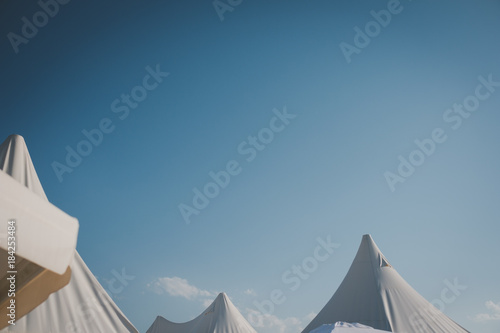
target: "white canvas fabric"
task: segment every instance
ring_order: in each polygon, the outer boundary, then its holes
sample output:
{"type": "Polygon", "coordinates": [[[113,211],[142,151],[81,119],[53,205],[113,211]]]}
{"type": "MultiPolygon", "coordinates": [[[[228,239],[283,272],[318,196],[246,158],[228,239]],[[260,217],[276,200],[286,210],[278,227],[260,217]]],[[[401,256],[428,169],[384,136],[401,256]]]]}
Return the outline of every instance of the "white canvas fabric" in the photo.
{"type": "Polygon", "coordinates": [[[13,134],[8,136],[4,142],[0,146],[0,169],[26,187],[32,192],[44,199],[47,200],[47,198],[38,177],[25,142],[24,138],[19,135],[13,134]]]}
{"type": "Polygon", "coordinates": [[[401,333],[463,333],[468,332],[436,308],[415,291],[396,271],[380,251],[370,235],[364,235],[355,258],[347,274],[338,289],[329,301],[302,333],[308,333],[323,324],[333,323],[338,321],[355,322],[370,326],[377,329],[401,333]]]}
{"type": "Polygon", "coordinates": [[[310,333],[385,333],[389,332],[375,329],[371,327],[357,323],[337,322],[333,324],[324,324],[317,328],[311,331],[310,333]]]}
{"type": "Polygon", "coordinates": [[[97,333],[138,332],[113,301],[96,279],[77,252],[75,250],[75,255],[70,267],[72,271],[71,279],[68,285],[56,292],[50,295],[48,299],[22,318],[16,321],[16,326],[8,326],[0,332],[31,333],[97,333]]]}
{"type": "Polygon", "coordinates": [[[246,320],[229,299],[225,293],[220,293],[214,301],[206,310],[193,320],[183,323],[173,323],[160,316],[158,316],[146,333],[257,333],[246,320]]]}
{"type": "MultiPolygon", "coordinates": [[[[72,272],[70,282],[63,288],[50,295],[48,299],[22,318],[16,321],[16,326],[8,326],[0,331],[2,333],[10,332],[21,333],[94,333],[137,332],[135,328],[116,305],[96,279],[77,252],[74,249],[70,266],[72,272]]],[[[8,137],[15,146],[16,154],[6,154],[4,149],[13,145],[2,145],[0,156],[8,156],[12,157],[3,160],[3,167],[9,169],[14,178],[45,200],[47,200],[33,166],[23,139],[19,136],[8,137]],[[20,154],[25,158],[13,158],[20,154]]]]}
{"type": "Polygon", "coordinates": [[[76,247],[78,228],[78,221],[48,202],[34,168],[23,138],[17,135],[11,135],[0,146],[0,173],[0,218],[1,228],[0,247],[7,251],[7,222],[14,217],[16,222],[16,254],[36,264],[59,274],[63,274],[69,265],[76,247]]]}

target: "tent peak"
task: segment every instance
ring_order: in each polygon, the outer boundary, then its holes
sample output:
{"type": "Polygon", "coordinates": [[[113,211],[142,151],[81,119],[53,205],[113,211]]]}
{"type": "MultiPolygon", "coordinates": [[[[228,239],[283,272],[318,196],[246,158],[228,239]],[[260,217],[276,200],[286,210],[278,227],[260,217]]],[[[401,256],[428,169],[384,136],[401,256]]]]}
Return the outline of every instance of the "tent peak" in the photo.
{"type": "Polygon", "coordinates": [[[378,247],[370,234],[366,234],[364,235],[363,235],[360,247],[364,245],[369,247],[374,253],[378,253],[382,254],[379,248],[378,247]]]}
{"type": "Polygon", "coordinates": [[[205,333],[257,333],[230,300],[226,293],[220,292],[214,301],[197,317],[188,322],[180,323],[175,323],[168,320],[161,316],[158,316],[146,333],[186,333],[190,332],[205,333]]]}
{"type": "Polygon", "coordinates": [[[23,136],[16,134],[10,134],[4,141],[2,144],[3,145],[11,146],[15,147],[18,145],[24,151],[28,151],[26,143],[23,136]]]}
{"type": "Polygon", "coordinates": [[[372,247],[377,247],[375,243],[375,242],[370,234],[366,234],[362,236],[362,242],[361,240],[362,245],[363,243],[367,244],[371,244],[372,247]]]}
{"type": "MultiPolygon", "coordinates": [[[[71,270],[69,282],[66,286],[50,294],[61,280],[43,272],[27,283],[43,291],[32,296],[37,299],[46,298],[41,304],[21,318],[21,306],[16,313],[16,323],[1,330],[2,333],[12,332],[67,332],[70,326],[82,333],[107,332],[125,332],[134,333],[138,332],[113,301],[75,250],[78,226],[77,220],[67,228],[64,223],[59,223],[61,213],[49,204],[37,175],[23,136],[11,133],[0,146],[0,181],[1,190],[14,188],[16,193],[25,197],[26,201],[16,200],[23,204],[15,207],[17,212],[11,217],[18,217],[20,225],[26,227],[16,233],[23,244],[38,244],[29,248],[37,254],[25,256],[27,260],[36,259],[33,264],[41,263],[43,267],[50,266],[58,270],[68,264],[71,270]],[[91,318],[82,315],[82,304],[87,304],[91,298],[93,305],[98,306],[98,311],[93,312],[91,318]],[[48,278],[52,278],[49,286],[42,283],[48,278]],[[17,186],[2,187],[9,182],[17,186]],[[23,215],[25,221],[30,223],[23,223],[23,215]],[[49,231],[44,227],[49,226],[49,231]],[[51,230],[56,229],[56,234],[51,230]]],[[[4,201],[0,200],[0,215],[4,215],[4,201]]],[[[23,250],[19,245],[18,251],[20,256],[23,250]]],[[[9,195],[6,202],[11,206],[9,195]]],[[[30,305],[23,303],[23,309],[30,305]]],[[[59,274],[66,272],[62,270],[59,274]]]]}
{"type": "Polygon", "coordinates": [[[215,301],[225,301],[229,300],[229,298],[225,292],[220,292],[215,299],[215,301]]]}
{"type": "Polygon", "coordinates": [[[360,323],[378,330],[397,332],[412,332],[421,331],[437,333],[464,333],[468,332],[440,311],[415,291],[397,272],[389,263],[368,233],[362,237],[358,251],[344,279],[332,297],[311,322],[305,328],[301,333],[308,333],[322,325],[342,321],[352,323],[360,323]]]}
{"type": "Polygon", "coordinates": [[[380,267],[392,267],[377,245],[374,241],[370,234],[365,234],[362,238],[359,248],[354,261],[360,261],[362,262],[369,261],[380,267]]]}
{"type": "Polygon", "coordinates": [[[47,200],[46,196],[36,172],[28,150],[27,146],[23,137],[17,134],[11,134],[6,138],[4,142],[0,144],[0,170],[1,170],[19,182],[44,199],[47,200]]]}
{"type": "Polygon", "coordinates": [[[28,151],[26,143],[24,137],[18,134],[11,134],[4,140],[3,144],[15,145],[18,144],[25,149],[22,150],[28,151]]]}
{"type": "Polygon", "coordinates": [[[11,134],[6,138],[9,139],[20,139],[24,140],[23,136],[13,133],[15,134],[11,134]]]}

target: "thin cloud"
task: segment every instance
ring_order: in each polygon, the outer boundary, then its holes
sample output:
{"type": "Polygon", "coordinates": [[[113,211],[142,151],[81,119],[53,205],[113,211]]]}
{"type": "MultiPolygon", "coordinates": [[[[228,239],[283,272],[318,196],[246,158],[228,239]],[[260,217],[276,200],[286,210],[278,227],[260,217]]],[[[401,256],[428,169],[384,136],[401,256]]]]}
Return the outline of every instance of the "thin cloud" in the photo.
{"type": "Polygon", "coordinates": [[[256,296],[256,292],[252,289],[246,289],[243,293],[246,295],[252,296],[256,296]]]}
{"type": "Polygon", "coordinates": [[[500,302],[496,303],[492,302],[494,301],[488,300],[490,301],[485,302],[485,306],[489,311],[489,313],[482,313],[476,314],[473,318],[473,320],[480,322],[496,320],[500,320],[500,302]]]}
{"type": "Polygon", "coordinates": [[[202,299],[202,304],[204,308],[208,308],[212,303],[215,300],[211,299],[204,299],[203,301],[202,299]]]}
{"type": "Polygon", "coordinates": [[[179,277],[161,277],[152,282],[147,285],[149,289],[158,294],[166,293],[172,296],[176,296],[185,298],[189,300],[196,299],[200,297],[213,297],[216,295],[209,291],[200,289],[195,286],[190,284],[187,280],[179,277]]]}
{"type": "Polygon", "coordinates": [[[295,317],[289,317],[282,319],[275,315],[269,314],[263,314],[256,310],[247,308],[246,311],[246,317],[250,324],[261,333],[294,333],[299,332],[310,322],[309,317],[316,314],[311,314],[302,319],[295,317]]]}
{"type": "Polygon", "coordinates": [[[306,316],[305,315],[305,319],[309,322],[313,320],[317,315],[317,313],[312,312],[310,313],[306,316]]]}

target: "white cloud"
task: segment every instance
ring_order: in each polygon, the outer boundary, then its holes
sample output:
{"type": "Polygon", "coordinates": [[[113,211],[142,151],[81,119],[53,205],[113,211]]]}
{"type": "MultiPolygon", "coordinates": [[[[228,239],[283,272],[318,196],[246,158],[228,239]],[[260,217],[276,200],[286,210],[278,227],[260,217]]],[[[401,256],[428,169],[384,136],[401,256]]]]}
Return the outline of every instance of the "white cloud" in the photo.
{"type": "Polygon", "coordinates": [[[302,319],[295,317],[289,317],[282,319],[275,315],[269,314],[264,314],[254,309],[250,309],[246,308],[246,318],[251,325],[260,333],[294,333],[299,332],[310,322],[309,318],[312,314],[307,316],[302,319]]]}
{"type": "Polygon", "coordinates": [[[246,295],[252,296],[256,296],[256,292],[252,289],[248,289],[243,292],[246,295]]]}
{"type": "Polygon", "coordinates": [[[500,302],[496,303],[490,300],[490,301],[485,302],[485,306],[489,311],[489,313],[480,313],[474,316],[473,320],[481,322],[486,321],[496,320],[500,320],[500,302]]]}
{"type": "Polygon", "coordinates": [[[204,308],[208,308],[208,306],[210,306],[214,300],[212,299],[204,299],[202,302],[202,304],[204,308]]]}
{"type": "Polygon", "coordinates": [[[147,285],[149,289],[158,294],[161,294],[165,292],[172,296],[177,296],[185,298],[189,300],[194,299],[201,297],[215,297],[215,294],[206,290],[199,289],[195,286],[190,284],[187,280],[179,277],[161,277],[157,279],[151,283],[147,285]]]}
{"type": "Polygon", "coordinates": [[[305,315],[305,319],[309,322],[308,323],[312,321],[317,315],[317,313],[312,312],[310,313],[306,316],[305,315]]]}

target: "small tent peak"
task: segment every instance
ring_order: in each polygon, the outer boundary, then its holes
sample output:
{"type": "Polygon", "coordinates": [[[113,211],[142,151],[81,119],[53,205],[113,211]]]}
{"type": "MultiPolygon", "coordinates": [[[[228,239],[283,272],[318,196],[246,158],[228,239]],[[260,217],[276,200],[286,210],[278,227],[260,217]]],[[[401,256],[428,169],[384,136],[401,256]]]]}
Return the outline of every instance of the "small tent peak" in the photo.
{"type": "Polygon", "coordinates": [[[381,267],[392,267],[387,260],[374,241],[370,234],[364,234],[360,245],[360,249],[359,253],[361,260],[369,260],[377,264],[381,267]]]}
{"type": "Polygon", "coordinates": [[[373,239],[371,235],[372,234],[364,234],[362,238],[362,240],[368,241],[372,241],[373,243],[373,239]]]}
{"type": "Polygon", "coordinates": [[[167,332],[176,333],[186,333],[190,332],[207,333],[257,333],[230,300],[226,293],[220,292],[213,303],[203,312],[197,317],[190,321],[183,323],[174,323],[167,320],[160,316],[161,320],[156,319],[146,333],[163,333],[167,332]]]}
{"type": "Polygon", "coordinates": [[[220,297],[226,300],[230,300],[230,297],[224,292],[220,292],[218,296],[219,297],[220,297]]]}
{"type": "Polygon", "coordinates": [[[216,298],[216,300],[219,300],[228,299],[228,297],[226,293],[222,292],[220,292],[216,298]]]}
{"type": "Polygon", "coordinates": [[[24,138],[21,135],[17,134],[12,134],[8,136],[7,139],[12,139],[23,140],[24,142],[24,138]]]}
{"type": "Polygon", "coordinates": [[[7,145],[15,147],[17,146],[24,151],[28,151],[28,150],[24,137],[18,134],[11,134],[4,140],[3,145],[7,145]]]}
{"type": "Polygon", "coordinates": [[[371,235],[370,234],[367,234],[363,235],[361,243],[367,244],[371,246],[372,248],[373,246],[377,247],[371,235]]]}
{"type": "Polygon", "coordinates": [[[370,234],[364,234],[362,238],[361,244],[365,244],[368,245],[376,251],[374,252],[380,252],[380,249],[379,251],[378,247],[370,234]]]}
{"type": "Polygon", "coordinates": [[[16,134],[11,134],[4,140],[5,141],[1,144],[4,145],[15,147],[19,145],[19,148],[17,149],[20,149],[24,151],[28,151],[26,143],[24,139],[25,138],[20,135],[16,134]]]}
{"type": "Polygon", "coordinates": [[[396,332],[415,332],[416,317],[418,323],[427,326],[418,326],[427,332],[444,333],[469,333],[449,318],[421,296],[402,278],[383,255],[369,234],[364,234],[358,251],[344,279],[332,297],[311,322],[305,328],[301,333],[308,333],[316,329],[321,329],[324,324],[329,329],[337,322],[358,323],[372,327],[377,330],[396,332]]]}
{"type": "Polygon", "coordinates": [[[29,152],[23,137],[16,134],[11,134],[6,138],[4,142],[0,144],[0,169],[41,197],[47,199],[40,182],[31,159],[29,152]]]}

